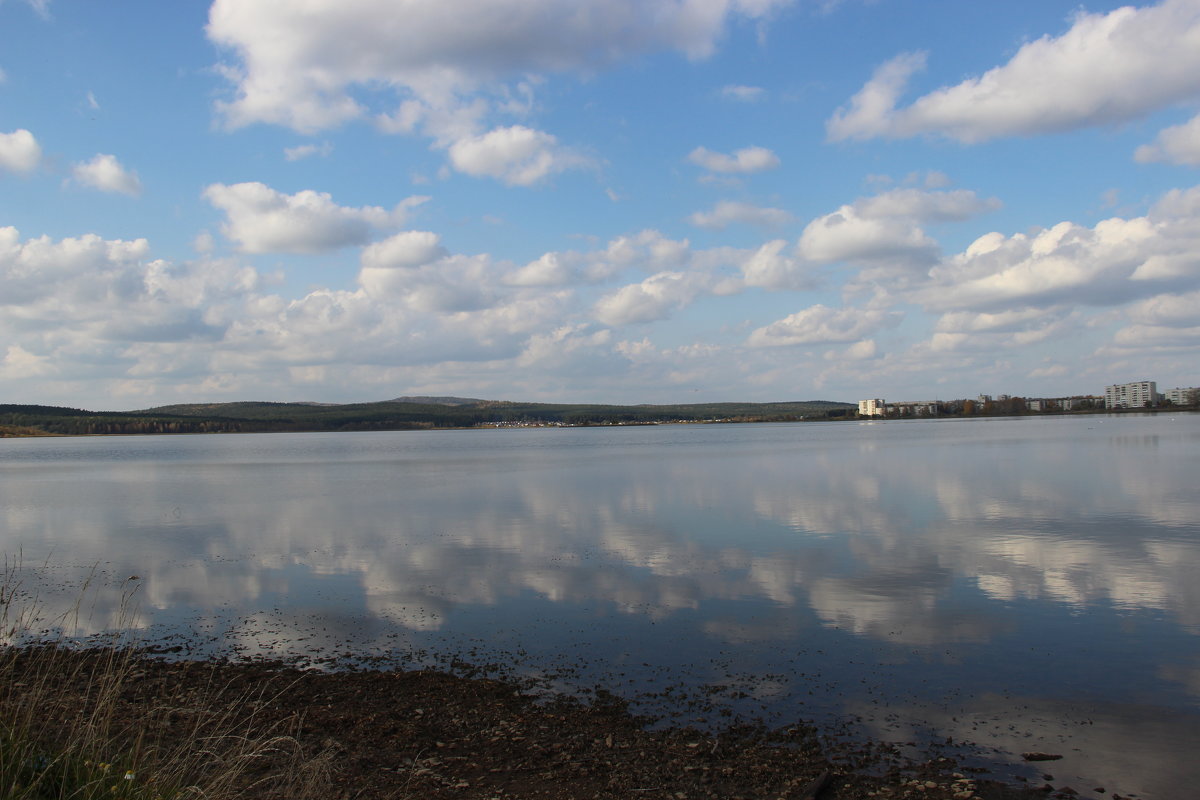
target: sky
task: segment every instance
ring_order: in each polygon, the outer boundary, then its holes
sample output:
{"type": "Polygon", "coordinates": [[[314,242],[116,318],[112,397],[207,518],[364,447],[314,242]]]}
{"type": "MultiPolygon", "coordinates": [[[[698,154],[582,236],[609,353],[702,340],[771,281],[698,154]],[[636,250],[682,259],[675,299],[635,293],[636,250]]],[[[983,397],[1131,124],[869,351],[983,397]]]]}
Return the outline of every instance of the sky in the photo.
{"type": "Polygon", "coordinates": [[[1038,397],[1101,394],[1107,384],[1150,379],[1162,389],[1200,385],[1200,0],[1133,4],[1047,0],[454,0],[119,0],[0,0],[0,400],[120,411],[172,403],[248,400],[362,402],[415,394],[552,402],[673,403],[728,401],[953,399],[986,393],[1038,397]]]}

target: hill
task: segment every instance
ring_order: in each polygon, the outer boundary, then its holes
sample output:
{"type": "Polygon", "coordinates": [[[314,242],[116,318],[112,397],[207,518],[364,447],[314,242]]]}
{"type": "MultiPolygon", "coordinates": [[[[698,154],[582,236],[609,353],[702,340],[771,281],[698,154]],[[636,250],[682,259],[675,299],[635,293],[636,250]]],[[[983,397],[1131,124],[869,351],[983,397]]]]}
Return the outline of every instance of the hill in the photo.
{"type": "Polygon", "coordinates": [[[0,405],[0,425],[62,435],[229,432],[304,431],[345,431],[557,425],[620,425],[677,422],[756,422],[841,417],[854,408],[852,404],[829,401],[805,401],[770,403],[721,403],[660,405],[549,404],[448,397],[403,397],[381,402],[345,404],[250,402],[180,404],[123,412],[94,412],[81,409],[30,405],[0,405]]]}

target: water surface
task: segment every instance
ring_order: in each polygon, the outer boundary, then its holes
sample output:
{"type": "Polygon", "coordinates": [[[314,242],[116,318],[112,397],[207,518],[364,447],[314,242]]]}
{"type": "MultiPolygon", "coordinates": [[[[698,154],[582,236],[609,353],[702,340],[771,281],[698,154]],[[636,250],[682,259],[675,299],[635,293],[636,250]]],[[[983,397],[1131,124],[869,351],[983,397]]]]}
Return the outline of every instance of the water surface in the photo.
{"type": "MultiPolygon", "coordinates": [[[[1030,749],[1064,754],[1053,766],[1056,784],[1167,799],[1200,782],[1192,751],[1200,728],[1200,414],[895,422],[0,440],[0,551],[19,560],[51,609],[75,602],[78,581],[91,570],[110,587],[134,575],[144,637],[188,642],[192,652],[279,656],[502,660],[519,671],[557,677],[570,689],[600,684],[629,696],[656,693],[660,710],[702,688],[730,710],[780,723],[805,718],[894,741],[971,743],[1001,764],[1030,749]]],[[[90,598],[79,623],[84,633],[100,632],[119,621],[119,590],[90,598]]],[[[703,713],[677,702],[678,714],[703,713]]]]}

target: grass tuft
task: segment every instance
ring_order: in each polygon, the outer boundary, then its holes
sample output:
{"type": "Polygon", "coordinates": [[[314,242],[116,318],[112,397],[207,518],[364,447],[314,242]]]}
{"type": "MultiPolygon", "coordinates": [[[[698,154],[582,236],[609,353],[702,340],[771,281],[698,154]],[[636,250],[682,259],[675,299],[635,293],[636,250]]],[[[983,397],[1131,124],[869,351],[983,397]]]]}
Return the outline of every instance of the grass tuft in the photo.
{"type": "Polygon", "coordinates": [[[174,800],[178,798],[328,798],[332,757],[327,753],[305,753],[293,735],[302,721],[295,715],[268,723],[265,712],[287,687],[268,685],[236,690],[220,683],[215,669],[201,690],[185,690],[168,681],[147,679],[144,656],[136,646],[135,580],[122,584],[121,624],[105,646],[81,648],[76,645],[80,605],[91,587],[84,585],[72,610],[55,619],[43,619],[36,595],[22,590],[20,566],[7,563],[0,579],[0,800],[174,800]]]}

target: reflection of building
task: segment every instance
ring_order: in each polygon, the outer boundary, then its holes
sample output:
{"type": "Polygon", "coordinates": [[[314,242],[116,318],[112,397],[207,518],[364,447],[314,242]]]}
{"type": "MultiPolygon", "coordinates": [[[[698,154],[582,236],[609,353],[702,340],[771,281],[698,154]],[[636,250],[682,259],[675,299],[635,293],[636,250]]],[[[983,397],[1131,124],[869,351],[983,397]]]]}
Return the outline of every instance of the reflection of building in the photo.
{"type": "Polygon", "coordinates": [[[870,399],[866,400],[860,400],[858,412],[860,416],[885,416],[887,409],[886,401],[882,399],[870,399]]]}
{"type": "Polygon", "coordinates": [[[1141,408],[1154,406],[1158,399],[1155,381],[1141,381],[1132,383],[1113,385],[1106,387],[1105,394],[1105,404],[1107,408],[1141,408]]]}

